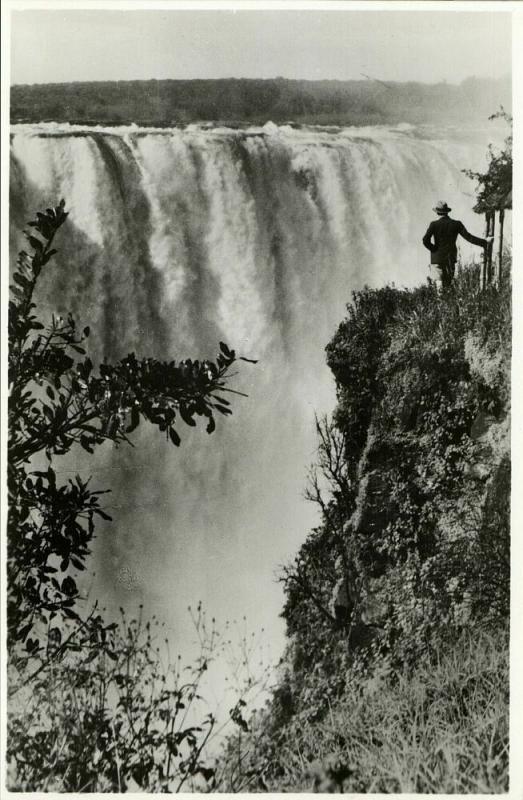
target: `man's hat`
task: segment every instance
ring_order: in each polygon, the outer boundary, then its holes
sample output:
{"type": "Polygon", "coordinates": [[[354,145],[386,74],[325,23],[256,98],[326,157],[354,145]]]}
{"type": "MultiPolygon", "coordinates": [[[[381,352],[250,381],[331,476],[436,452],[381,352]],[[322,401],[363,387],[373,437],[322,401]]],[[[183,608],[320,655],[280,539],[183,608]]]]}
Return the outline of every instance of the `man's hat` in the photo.
{"type": "Polygon", "coordinates": [[[446,202],[442,201],[439,201],[433,209],[437,214],[444,214],[450,212],[452,209],[448,206],[446,202]]]}

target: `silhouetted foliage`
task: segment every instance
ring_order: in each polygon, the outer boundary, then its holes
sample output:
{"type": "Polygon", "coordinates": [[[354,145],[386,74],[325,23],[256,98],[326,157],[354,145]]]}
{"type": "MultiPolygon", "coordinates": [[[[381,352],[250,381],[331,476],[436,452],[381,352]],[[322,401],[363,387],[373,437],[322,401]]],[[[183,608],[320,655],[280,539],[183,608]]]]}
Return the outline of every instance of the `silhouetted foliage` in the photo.
{"type": "Polygon", "coordinates": [[[203,752],[217,722],[211,713],[193,707],[201,701],[198,688],[219,643],[215,626],[207,633],[200,605],[195,622],[202,650],[191,670],[165,661],[150,624],[137,620],[106,623],[95,605],[87,615],[76,574],[86,569],[97,518],[111,521],[100,500],[105,491],[92,489],[89,480],[77,475],[61,485],[53,463],[79,446],[90,455],[105,442],[132,444],[131,434],[143,420],[158,428],[174,446],[180,445],[179,422],[194,427],[202,417],[208,433],[215,431],[215,416],[233,413],[224,393],[237,393],[226,384],[238,356],[222,342],[216,361],[160,361],[131,354],[116,363],[95,366],[84,350],[89,328],[78,331],[73,316],[55,317],[46,323],[40,320],[35,299],[39,277],[54,254],[53,240],[68,216],[64,202],[35,216],[26,235],[31,252],[21,251],[13,277],[9,304],[8,525],[7,604],[9,674],[8,787],[18,791],[125,791],[131,788],[154,791],[178,791],[196,781],[199,786],[211,787],[215,770],[204,760],[203,752]]]}
{"type": "MultiPolygon", "coordinates": [[[[488,149],[489,163],[486,173],[480,173],[469,170],[464,170],[465,174],[472,179],[476,180],[478,184],[477,193],[477,201],[474,209],[478,214],[512,207],[512,180],[513,168],[512,145],[512,133],[505,140],[503,149],[497,153],[491,144],[488,149]]],[[[503,119],[510,127],[512,132],[512,118],[502,107],[500,111],[490,116],[489,119],[503,119]]]]}
{"type": "Polygon", "coordinates": [[[194,427],[198,417],[204,417],[208,434],[215,430],[215,414],[231,415],[230,403],[222,394],[233,391],[226,386],[226,379],[237,355],[222,342],[216,361],[160,361],[150,358],[139,358],[133,353],[115,364],[102,363],[96,369],[83,346],[90,332],[88,326],[79,332],[71,314],[65,319],[55,317],[46,325],[36,315],[35,290],[41,272],[56,251],[51,247],[56,234],[68,217],[63,200],[57,207],[40,214],[29,224],[34,232],[25,234],[33,253],[21,252],[13,278],[9,308],[9,414],[8,471],[9,510],[8,561],[8,630],[10,643],[23,640],[31,654],[44,645],[29,635],[37,621],[46,625],[58,617],[77,618],[78,588],[71,570],[84,570],[96,518],[110,519],[100,504],[101,491],[96,491],[79,475],[60,486],[51,463],[54,457],[66,454],[77,444],[90,453],[105,441],[130,443],[129,436],[143,420],[157,427],[176,446],[180,444],[179,421],[194,427]],[[42,464],[44,454],[49,466],[42,464]]]}
{"type": "MultiPolygon", "coordinates": [[[[82,624],[68,623],[69,642],[60,653],[58,638],[50,639],[51,652],[41,659],[41,668],[31,675],[11,674],[9,728],[6,755],[9,788],[13,791],[104,792],[144,791],[173,793],[193,789],[208,791],[214,787],[216,766],[205,749],[216,729],[217,719],[202,696],[204,678],[213,662],[228,645],[213,623],[209,629],[200,605],[194,620],[201,650],[191,666],[186,666],[180,658],[170,661],[168,643],[161,637],[163,627],[156,618],[145,623],[141,610],[138,619],[129,619],[121,608],[119,622],[100,628],[101,620],[92,615],[82,624]]],[[[233,722],[244,723],[241,713],[250,685],[234,689],[241,694],[236,703],[237,715],[233,722]]]]}

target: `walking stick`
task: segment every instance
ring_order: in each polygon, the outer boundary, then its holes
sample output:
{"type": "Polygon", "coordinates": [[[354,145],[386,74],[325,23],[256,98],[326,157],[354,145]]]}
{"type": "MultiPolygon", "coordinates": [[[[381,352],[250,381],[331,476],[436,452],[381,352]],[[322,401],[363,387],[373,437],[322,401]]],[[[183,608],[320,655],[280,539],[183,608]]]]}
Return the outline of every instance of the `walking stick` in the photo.
{"type": "MultiPolygon", "coordinates": [[[[481,291],[484,291],[486,286],[487,267],[488,261],[488,243],[483,252],[483,259],[480,284],[481,291]]],[[[488,211],[485,215],[485,238],[489,237],[489,221],[490,223],[488,211]]]]}
{"type": "Polygon", "coordinates": [[[503,266],[502,262],[503,246],[503,239],[504,217],[504,208],[501,208],[499,214],[499,242],[498,265],[498,287],[501,287],[502,279],[502,272],[503,266]]]}

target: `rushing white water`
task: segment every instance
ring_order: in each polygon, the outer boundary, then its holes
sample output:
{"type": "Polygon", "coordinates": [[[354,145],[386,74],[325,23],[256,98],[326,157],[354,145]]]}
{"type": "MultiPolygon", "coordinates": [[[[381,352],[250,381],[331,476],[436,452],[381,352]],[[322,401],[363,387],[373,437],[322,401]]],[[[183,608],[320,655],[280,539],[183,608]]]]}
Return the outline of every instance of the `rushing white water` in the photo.
{"type": "Polygon", "coordinates": [[[472,184],[460,173],[461,167],[483,168],[488,132],[476,136],[417,131],[407,126],[390,129],[293,129],[269,124],[262,129],[243,131],[190,127],[184,130],[94,129],[66,126],[14,126],[12,138],[11,187],[12,250],[22,245],[19,232],[35,211],[65,198],[71,215],[58,240],[59,254],[44,281],[45,310],[70,311],[93,330],[91,347],[97,357],[118,358],[130,351],[168,358],[213,357],[221,339],[245,356],[259,358],[258,366],[242,365],[233,385],[250,396],[234,400],[234,417],[219,422],[216,434],[180,428],[182,446],[178,451],[148,432],[134,451],[106,449],[95,461],[94,483],[112,486],[115,523],[100,530],[96,548],[97,576],[93,594],[102,595],[110,608],[140,599],[182,637],[184,607],[200,599],[220,619],[246,615],[253,626],[266,625],[280,643],[281,594],[273,579],[279,564],[291,557],[316,519],[315,510],[302,499],[306,469],[314,457],[314,413],[332,410],[335,390],[324,360],[324,348],[341,320],[352,289],[368,284],[414,285],[426,280],[428,257],[420,242],[437,199],[445,199],[473,233],[481,234],[481,220],[472,213],[472,184]]]}

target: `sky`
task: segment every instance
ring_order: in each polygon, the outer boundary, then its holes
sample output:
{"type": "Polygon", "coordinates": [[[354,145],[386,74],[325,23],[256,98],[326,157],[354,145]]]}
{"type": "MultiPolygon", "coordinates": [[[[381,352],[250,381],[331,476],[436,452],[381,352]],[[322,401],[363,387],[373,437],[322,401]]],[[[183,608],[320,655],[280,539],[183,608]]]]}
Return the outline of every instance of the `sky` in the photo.
{"type": "Polygon", "coordinates": [[[321,10],[288,11],[284,10],[212,10],[68,10],[13,11],[11,42],[11,83],[16,84],[100,80],[217,78],[221,77],[331,79],[361,79],[362,74],[389,80],[457,83],[469,76],[498,77],[511,72],[511,16],[509,12],[430,10],[397,11],[321,10]]]}

